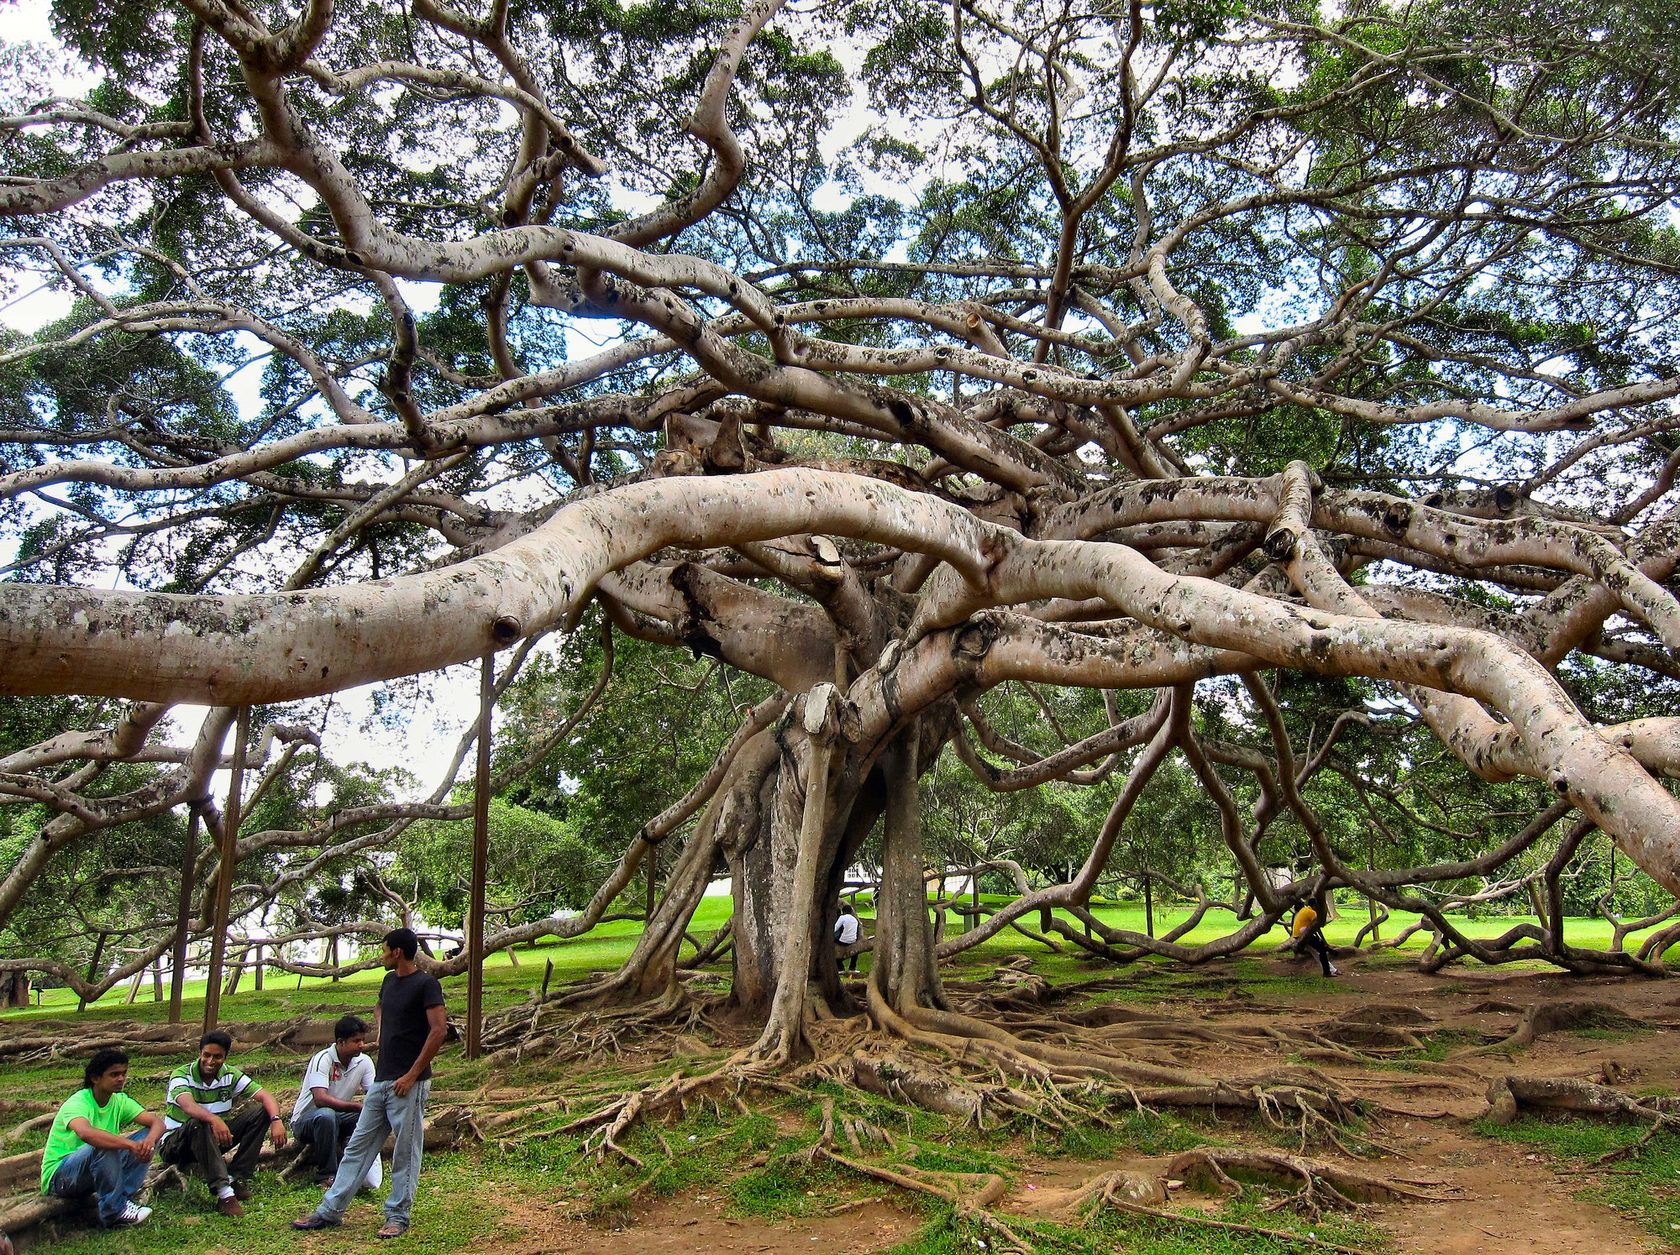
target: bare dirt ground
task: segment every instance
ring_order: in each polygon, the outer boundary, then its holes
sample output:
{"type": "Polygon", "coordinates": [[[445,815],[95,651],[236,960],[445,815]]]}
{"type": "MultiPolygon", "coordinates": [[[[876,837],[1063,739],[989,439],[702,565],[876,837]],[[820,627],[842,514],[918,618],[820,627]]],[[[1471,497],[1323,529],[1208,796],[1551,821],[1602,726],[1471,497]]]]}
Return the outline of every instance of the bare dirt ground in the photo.
{"type": "MultiPolygon", "coordinates": [[[[1372,1174],[1416,1183],[1447,1201],[1371,1205],[1363,1210],[1403,1255],[1530,1252],[1534,1255],[1641,1255],[1680,1246],[1680,1233],[1668,1244],[1611,1207],[1578,1198],[1607,1167],[1562,1164],[1521,1144],[1481,1137],[1468,1122],[1486,1113],[1488,1081],[1506,1074],[1612,1082],[1624,1089],[1680,1092],[1680,988],[1661,980],[1574,977],[1554,972],[1454,970],[1437,976],[1384,967],[1325,982],[1287,960],[1267,960],[1278,975],[1298,974],[1297,982],[1267,984],[1259,999],[1210,973],[1204,988],[1179,989],[1160,1007],[1163,1017],[1222,1030],[1282,1029],[1308,1042],[1326,1027],[1363,1018],[1405,1025],[1422,1037],[1452,1034],[1445,1058],[1400,1057],[1384,1065],[1278,1042],[1268,1059],[1252,1045],[1168,1041],[1140,1046],[1141,1057],[1234,1079],[1268,1066],[1309,1066],[1383,1110],[1372,1131],[1390,1149],[1376,1159],[1352,1160],[1319,1146],[1307,1153],[1372,1174]],[[1608,1003],[1642,1027],[1618,1033],[1551,1032],[1520,1048],[1490,1052],[1485,1047],[1519,1029],[1525,1011],[1541,1002],[1608,1003]]],[[[885,1251],[909,1239],[923,1223],[909,1197],[840,1205],[832,1216],[775,1222],[731,1216],[721,1187],[645,1204],[618,1228],[568,1218],[566,1200],[529,1200],[514,1214],[510,1255],[546,1255],[585,1249],[610,1255],[823,1251],[836,1253],[885,1251]]],[[[1037,1158],[1022,1147],[1010,1194],[994,1209],[1001,1217],[1051,1215],[1044,1203],[1113,1168],[1164,1174],[1167,1158],[1136,1156],[1099,1163],[1037,1158]]],[[[1169,1206],[1186,1209],[1212,1206],[1187,1190],[1173,1190],[1169,1206]]],[[[1362,1054],[1376,1053],[1368,1042],[1353,1047],[1362,1054]]]]}

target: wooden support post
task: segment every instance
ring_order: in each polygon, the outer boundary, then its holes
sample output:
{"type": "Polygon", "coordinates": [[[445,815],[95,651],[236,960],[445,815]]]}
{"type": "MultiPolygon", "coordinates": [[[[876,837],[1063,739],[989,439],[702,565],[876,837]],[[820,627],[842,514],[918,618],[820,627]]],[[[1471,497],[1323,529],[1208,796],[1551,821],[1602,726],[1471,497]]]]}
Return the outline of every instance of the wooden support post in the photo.
{"type": "MultiPolygon", "coordinates": [[[[97,976],[102,956],[109,934],[101,930],[97,938],[92,958],[90,962],[87,977],[88,983],[93,983],[97,976]]],[[[81,1011],[85,1009],[88,1001],[84,998],[79,998],[77,1010],[81,1011]]]]}
{"type": "Polygon", "coordinates": [[[241,818],[243,776],[250,729],[250,710],[249,706],[240,708],[237,719],[235,744],[228,798],[222,822],[219,868],[211,934],[211,951],[207,982],[203,1025],[206,1032],[216,1026],[219,1018],[222,972],[226,954],[227,932],[230,924],[231,896],[236,870],[237,841],[241,818]]]}
{"type": "Polygon", "coordinates": [[[1146,871],[1143,876],[1143,884],[1146,918],[1146,933],[1149,938],[1154,938],[1155,934],[1154,911],[1152,888],[1152,874],[1146,871]]]}
{"type": "Polygon", "coordinates": [[[254,986],[256,991],[261,992],[264,987],[264,969],[263,946],[258,944],[255,951],[254,986]]]}
{"type": "Polygon", "coordinates": [[[163,998],[163,974],[164,966],[161,954],[154,962],[152,966],[153,996],[155,1002],[161,1002],[163,998]]]}
{"type": "Polygon", "coordinates": [[[198,834],[204,801],[190,802],[178,895],[176,929],[172,958],[170,1005],[168,1021],[171,1025],[181,1022],[195,872],[198,834]]]}
{"type": "Polygon", "coordinates": [[[480,703],[474,796],[473,847],[468,925],[468,997],[465,1054],[468,1059],[476,1059],[481,1055],[485,901],[486,895],[492,715],[494,692],[494,655],[493,651],[484,655],[482,662],[480,703]]]}

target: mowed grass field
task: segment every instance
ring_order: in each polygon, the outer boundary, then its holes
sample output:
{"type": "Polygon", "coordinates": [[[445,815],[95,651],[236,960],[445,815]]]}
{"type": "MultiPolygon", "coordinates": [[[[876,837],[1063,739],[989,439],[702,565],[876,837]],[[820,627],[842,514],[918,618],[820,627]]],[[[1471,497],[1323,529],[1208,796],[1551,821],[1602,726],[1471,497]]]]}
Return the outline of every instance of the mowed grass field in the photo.
{"type": "MultiPolygon", "coordinates": [[[[574,939],[521,946],[512,958],[506,951],[488,956],[485,969],[486,1011],[524,1001],[541,984],[550,961],[555,966],[549,984],[554,988],[596,972],[614,970],[628,957],[642,928],[638,921],[614,921],[574,939]]],[[[296,1014],[298,995],[314,994],[331,1005],[369,1003],[384,972],[376,966],[336,980],[295,976],[269,969],[262,992],[253,991],[250,972],[243,976],[239,992],[223,1001],[224,1019],[243,1021],[277,1019],[296,1014]]],[[[1056,959],[1077,959],[1075,953],[1058,956],[1014,929],[1008,928],[958,957],[956,970],[985,968],[1024,952],[1058,965],[1056,959]]],[[[149,975],[130,1006],[127,981],[110,991],[84,1013],[150,1021],[162,1017],[167,1005],[155,1002],[149,975]]],[[[0,1034],[7,1023],[37,1016],[60,1017],[76,1008],[77,996],[65,987],[39,990],[37,1006],[0,1013],[0,1034]]],[[[1613,931],[1606,920],[1573,917],[1566,920],[1565,937],[1570,944],[1600,949],[1609,945],[1613,931]]],[[[704,898],[691,925],[691,936],[704,939],[727,922],[733,905],[728,897],[704,898]]],[[[1093,913],[1109,926],[1145,932],[1145,911],[1140,903],[1098,904],[1093,913]]],[[[1325,931],[1331,945],[1350,945],[1367,919],[1362,905],[1345,907],[1325,931]]],[[[1536,917],[1511,915],[1459,921],[1469,936],[1494,938],[1523,922],[1538,925],[1536,917]]],[[[1215,910],[1179,942],[1190,944],[1215,939],[1233,930],[1232,912],[1215,910]]],[[[1190,910],[1180,904],[1155,909],[1156,934],[1163,934],[1188,917],[1190,910]]],[[[1379,951],[1382,962],[1413,958],[1427,946],[1428,934],[1420,931],[1398,951],[1379,951]]],[[[201,1015],[204,980],[186,982],[184,1018],[191,1022],[201,1015]]],[[[1285,928],[1280,924],[1245,953],[1250,956],[1262,954],[1286,941],[1285,928]]],[[[467,978],[463,974],[444,982],[453,1006],[464,1009],[467,978]]],[[[1384,924],[1381,936],[1391,939],[1419,917],[1397,912],[1384,924]]],[[[866,934],[870,931],[872,911],[866,899],[862,909],[866,934]]],[[[1038,914],[1034,911],[1019,922],[1036,931],[1038,914]]],[[[1000,905],[1008,898],[983,894],[986,904],[1000,905]]],[[[947,927],[960,930],[961,918],[951,914],[947,927]]],[[[1632,934],[1626,944],[1633,949],[1642,934],[1632,934]]],[[[1059,917],[1078,927],[1071,916],[1058,912],[1059,917]]]]}

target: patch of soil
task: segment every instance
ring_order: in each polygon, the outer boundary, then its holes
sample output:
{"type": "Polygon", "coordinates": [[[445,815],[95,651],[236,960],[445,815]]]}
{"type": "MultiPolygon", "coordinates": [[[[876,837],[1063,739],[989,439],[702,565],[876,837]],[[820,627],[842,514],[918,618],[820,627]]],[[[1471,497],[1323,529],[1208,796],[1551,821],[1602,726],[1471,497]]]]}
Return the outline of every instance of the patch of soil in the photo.
{"type": "Polygon", "coordinates": [[[1654,1239],[1615,1210],[1573,1199],[1580,1179],[1559,1179],[1551,1167],[1523,1147],[1462,1133],[1452,1122],[1402,1121],[1388,1131],[1410,1158],[1404,1162],[1388,1159],[1384,1165],[1394,1172],[1440,1179],[1465,1191],[1462,1201],[1382,1208],[1378,1222],[1396,1238],[1398,1251],[1411,1255],[1478,1255],[1485,1252],[1525,1252],[1531,1255],[1645,1255],[1653,1249],[1654,1239]]]}
{"type": "Polygon", "coordinates": [[[564,1205],[525,1198],[507,1208],[508,1230],[498,1240],[496,1249],[504,1255],[568,1255],[581,1250],[596,1255],[703,1255],[714,1251],[734,1255],[803,1251],[852,1255],[886,1250],[909,1239],[923,1223],[911,1210],[873,1199],[826,1216],[775,1220],[725,1215],[727,1201],[715,1194],[705,1191],[639,1207],[629,1222],[620,1226],[593,1224],[566,1217],[564,1205]]]}

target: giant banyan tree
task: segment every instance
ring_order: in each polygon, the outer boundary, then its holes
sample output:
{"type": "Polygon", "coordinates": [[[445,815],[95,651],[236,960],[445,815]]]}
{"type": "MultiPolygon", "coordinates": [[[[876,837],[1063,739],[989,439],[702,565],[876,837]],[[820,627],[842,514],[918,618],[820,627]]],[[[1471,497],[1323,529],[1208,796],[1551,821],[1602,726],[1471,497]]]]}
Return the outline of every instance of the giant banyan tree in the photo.
{"type": "MultiPolygon", "coordinates": [[[[57,292],[63,313],[3,341],[0,491],[10,543],[0,609],[4,693],[97,698],[98,727],[42,731],[0,762],[0,790],[47,813],[0,879],[0,926],[28,903],[54,864],[115,827],[201,803],[239,708],[265,711],[252,768],[313,751],[284,705],[496,655],[501,675],[580,624],[712,659],[768,690],[678,801],[617,838],[619,862],[581,914],[501,929],[495,944],[592,928],[667,838],[672,853],[634,958],[583,993],[596,1004],[673,998],[684,935],[707,881],[726,870],[735,884],[730,1001],[768,1060],[800,1056],[825,1012],[854,1005],[834,973],[833,901],[867,842],[881,851],[869,1008],[880,1027],[1057,1059],[951,1007],[938,961],[1014,923],[1086,916],[1078,940],[1097,953],[1209,959],[1263,936],[1295,892],[1328,884],[1434,917],[1453,952],[1655,971],[1662,951],[1581,953],[1545,925],[1487,944],[1457,935],[1429,887],[1491,877],[1538,844],[1541,919],[1578,846],[1598,832],[1666,891],[1680,891],[1680,726],[1661,709],[1680,671],[1677,298],[1680,76],[1662,14],[1634,4],[1013,1],[603,4],[55,0],[56,47],[7,51],[0,240],[12,289],[57,292]],[[945,754],[983,791],[1111,777],[1112,803],[1072,866],[948,938],[933,933],[918,783],[945,754]],[[1414,731],[1402,769],[1449,758],[1465,781],[1537,783],[1508,835],[1409,864],[1367,859],[1329,832],[1313,789],[1374,760],[1337,747],[1387,720],[1414,731]],[[1198,781],[1248,905],[1217,944],[1116,931],[1085,906],[1164,764],[1198,781]],[[999,693],[1086,690],[1109,715],[1097,731],[1030,746],[987,715],[999,693]],[[210,708],[194,743],[172,749],[154,734],[173,705],[210,708]],[[1311,852],[1281,884],[1260,844],[1281,823],[1311,852]],[[1301,702],[1326,710],[1304,740],[1301,702]]],[[[427,804],[370,803],[240,836],[240,855],[297,854],[268,884],[239,885],[241,910],[335,857],[392,848],[413,818],[464,814],[443,789],[427,804]]],[[[109,977],[9,955],[95,992],[161,953],[168,932],[109,977]]]]}

